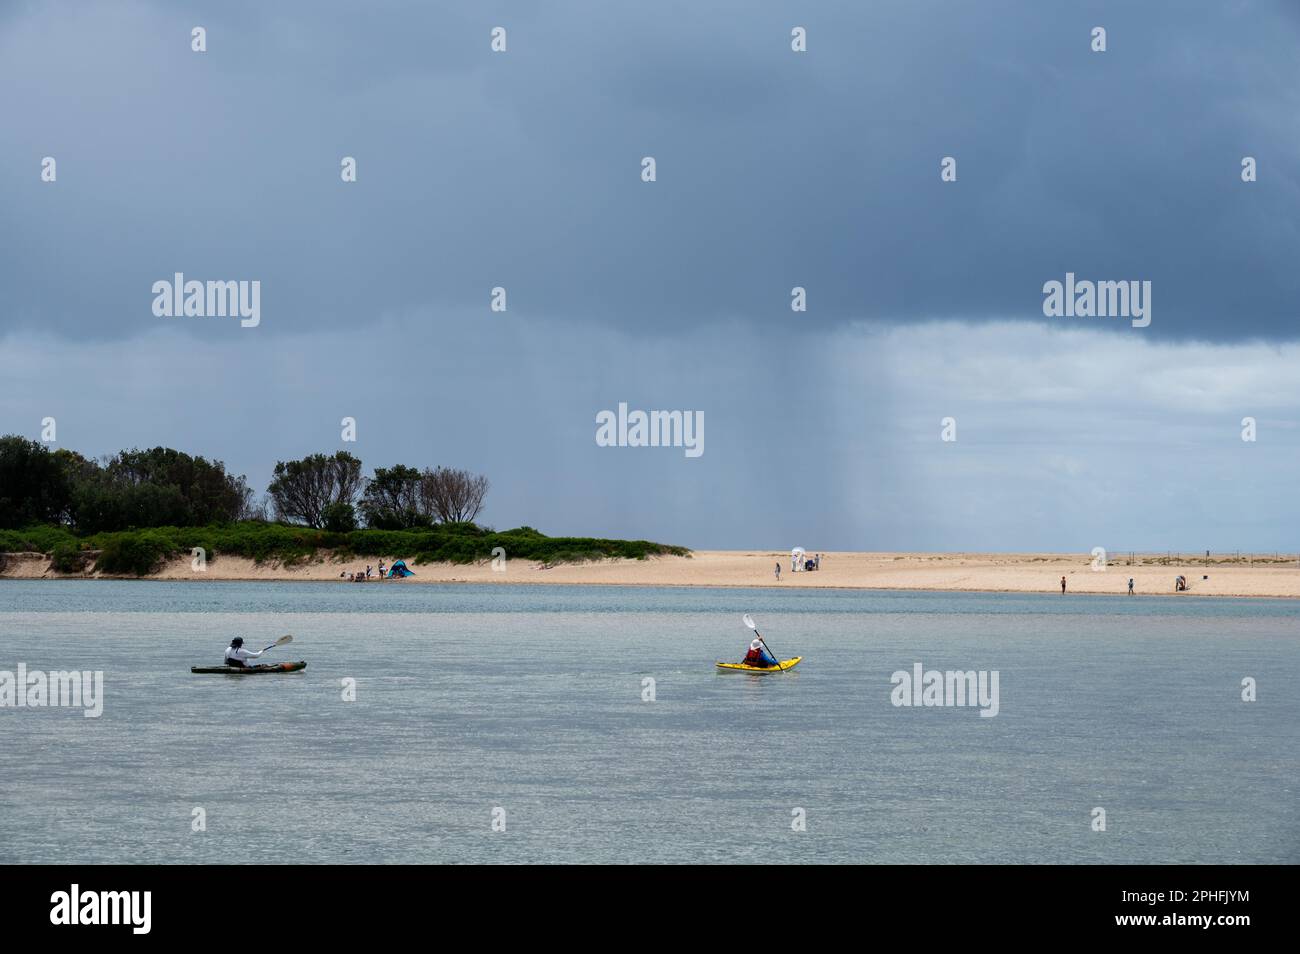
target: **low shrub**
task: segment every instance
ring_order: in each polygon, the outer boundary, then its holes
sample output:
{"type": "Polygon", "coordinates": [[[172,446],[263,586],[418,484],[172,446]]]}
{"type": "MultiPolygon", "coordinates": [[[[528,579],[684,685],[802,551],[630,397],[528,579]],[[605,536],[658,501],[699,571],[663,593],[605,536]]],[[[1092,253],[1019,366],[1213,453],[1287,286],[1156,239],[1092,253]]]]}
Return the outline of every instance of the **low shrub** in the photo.
{"type": "Polygon", "coordinates": [[[71,574],[83,572],[90,558],[89,554],[84,551],[76,543],[61,542],[53,550],[51,554],[51,566],[56,572],[64,574],[71,574]]]}
{"type": "MultiPolygon", "coordinates": [[[[548,564],[616,558],[642,559],[663,555],[689,555],[688,549],[649,542],[595,538],[549,537],[528,526],[498,532],[469,523],[443,524],[428,528],[405,530],[314,529],[301,526],[250,521],[201,527],[158,527],[94,534],[82,539],[61,527],[36,527],[15,531],[0,531],[0,551],[35,551],[55,555],[60,566],[73,566],[78,554],[88,549],[101,551],[94,567],[102,573],[148,575],[170,556],[187,555],[196,547],[202,547],[210,561],[221,555],[241,556],[260,562],[271,560],[293,563],[314,557],[320,551],[331,551],[343,557],[385,557],[427,562],[471,563],[491,559],[495,548],[503,548],[507,558],[533,560],[548,564]]],[[[346,527],[347,521],[340,516],[334,527],[346,527]]]]}
{"type": "Polygon", "coordinates": [[[176,552],[167,536],[151,531],[124,531],[107,535],[95,565],[97,571],[113,575],[129,575],[144,576],[154,572],[165,558],[176,552]]]}

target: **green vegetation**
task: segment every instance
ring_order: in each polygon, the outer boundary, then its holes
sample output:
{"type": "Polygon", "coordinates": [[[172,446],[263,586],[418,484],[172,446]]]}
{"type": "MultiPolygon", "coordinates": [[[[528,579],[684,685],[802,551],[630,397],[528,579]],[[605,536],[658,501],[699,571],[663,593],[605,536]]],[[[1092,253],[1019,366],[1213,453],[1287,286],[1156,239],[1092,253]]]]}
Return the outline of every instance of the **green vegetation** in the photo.
{"type": "Polygon", "coordinates": [[[35,525],[19,530],[0,530],[0,552],[35,552],[51,554],[61,546],[79,547],[80,542],[76,535],[65,527],[49,525],[35,525]]]}
{"type": "Polygon", "coordinates": [[[53,549],[51,556],[51,566],[57,572],[65,574],[71,574],[83,572],[91,555],[74,544],[61,543],[53,549]]]}
{"type": "Polygon", "coordinates": [[[379,467],[366,479],[361,461],[345,451],[277,462],[265,502],[257,505],[244,477],[228,474],[223,463],[164,447],[125,450],[97,462],[68,449],[55,450],[17,435],[0,436],[0,552],[37,552],[49,555],[57,573],[80,573],[93,563],[94,570],[111,575],[149,575],[165,561],[202,547],[209,562],[226,555],[293,564],[327,550],[339,557],[401,558],[408,561],[468,563],[491,559],[499,547],[507,557],[553,564],[586,560],[689,554],[685,548],[640,541],[545,536],[530,526],[498,532],[475,525],[489,488],[488,478],[455,468],[379,467]],[[271,505],[281,522],[266,519],[271,505]]]}
{"type": "Polygon", "coordinates": [[[0,436],[0,530],[47,524],[63,525],[85,534],[136,527],[195,525],[231,521],[252,516],[252,492],[243,477],[227,474],[224,464],[163,447],[126,450],[105,459],[102,464],[67,449],[52,451],[40,444],[15,435],[0,436]]]}
{"type": "Polygon", "coordinates": [[[502,547],[507,557],[551,564],[612,558],[644,559],[651,556],[689,554],[686,548],[641,541],[547,536],[528,526],[499,532],[468,523],[451,523],[418,530],[359,530],[336,532],[282,524],[250,521],[205,527],[160,527],[103,533],[80,537],[61,527],[39,526],[0,532],[0,552],[32,551],[50,554],[59,572],[78,572],[95,555],[94,570],[113,575],[148,575],[166,559],[191,553],[196,546],[204,549],[210,562],[228,554],[260,561],[300,562],[327,550],[340,557],[404,558],[410,562],[448,562],[465,564],[492,558],[494,548],[502,547]]]}

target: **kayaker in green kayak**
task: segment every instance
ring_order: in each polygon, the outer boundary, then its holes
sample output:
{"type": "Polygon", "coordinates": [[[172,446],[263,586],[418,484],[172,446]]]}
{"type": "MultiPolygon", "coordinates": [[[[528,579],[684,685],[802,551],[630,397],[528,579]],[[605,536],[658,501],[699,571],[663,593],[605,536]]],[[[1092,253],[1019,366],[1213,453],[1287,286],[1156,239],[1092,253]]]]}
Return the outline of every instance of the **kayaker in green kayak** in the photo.
{"type": "Polygon", "coordinates": [[[247,660],[258,658],[268,650],[256,651],[250,651],[243,648],[243,637],[235,637],[232,641],[230,646],[225,652],[225,665],[237,668],[249,668],[247,660]]]}
{"type": "Polygon", "coordinates": [[[771,668],[778,665],[777,660],[770,654],[761,640],[756,638],[752,640],[743,662],[746,665],[763,668],[771,668]]]}

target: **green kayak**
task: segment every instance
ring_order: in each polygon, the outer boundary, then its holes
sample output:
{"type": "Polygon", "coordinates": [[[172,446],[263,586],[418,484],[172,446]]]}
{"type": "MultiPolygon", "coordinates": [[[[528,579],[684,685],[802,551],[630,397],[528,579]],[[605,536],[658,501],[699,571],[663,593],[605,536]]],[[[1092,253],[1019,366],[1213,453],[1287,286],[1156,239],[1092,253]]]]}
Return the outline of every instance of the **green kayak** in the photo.
{"type": "Polygon", "coordinates": [[[192,667],[191,672],[195,674],[223,674],[243,676],[248,675],[285,673],[299,671],[305,668],[307,664],[304,660],[277,664],[266,664],[243,668],[227,666],[209,667],[192,667]]]}

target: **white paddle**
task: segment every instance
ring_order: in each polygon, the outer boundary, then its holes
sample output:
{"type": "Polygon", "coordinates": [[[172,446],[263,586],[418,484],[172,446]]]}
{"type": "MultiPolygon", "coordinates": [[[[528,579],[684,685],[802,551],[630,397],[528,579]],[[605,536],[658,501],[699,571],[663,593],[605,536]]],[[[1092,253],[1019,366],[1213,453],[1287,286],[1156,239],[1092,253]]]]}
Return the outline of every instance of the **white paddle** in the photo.
{"type": "Polygon", "coordinates": [[[264,653],[275,647],[284,645],[292,642],[294,636],[287,634],[278,639],[273,643],[261,651],[264,653]]]}

